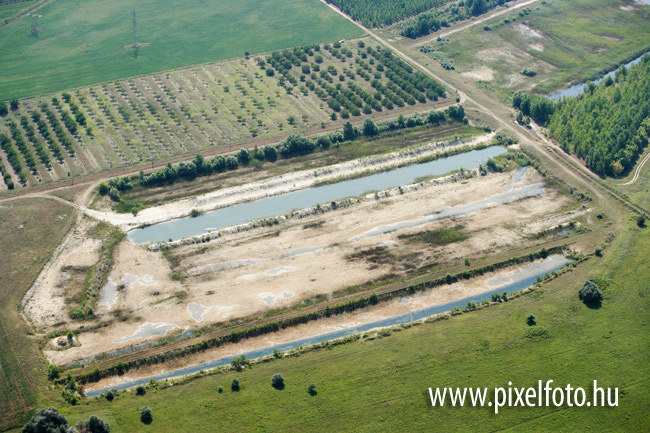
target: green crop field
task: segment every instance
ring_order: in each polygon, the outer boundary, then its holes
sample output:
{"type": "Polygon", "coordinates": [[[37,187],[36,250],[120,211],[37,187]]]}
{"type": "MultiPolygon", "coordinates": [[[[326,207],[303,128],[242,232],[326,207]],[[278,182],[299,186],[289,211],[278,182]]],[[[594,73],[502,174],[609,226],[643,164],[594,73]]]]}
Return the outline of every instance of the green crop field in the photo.
{"type": "Polygon", "coordinates": [[[57,0],[39,9],[38,38],[29,35],[32,19],[24,17],[0,29],[0,67],[3,72],[0,87],[0,99],[6,100],[16,97],[24,97],[137,75],[241,56],[246,52],[257,53],[323,41],[335,40],[361,35],[360,30],[317,0],[244,0],[234,2],[222,0],[172,2],[120,0],[108,2],[95,0],[57,0]],[[137,31],[141,45],[136,56],[131,48],[132,36],[131,12],[134,7],[137,15],[137,31]]]}

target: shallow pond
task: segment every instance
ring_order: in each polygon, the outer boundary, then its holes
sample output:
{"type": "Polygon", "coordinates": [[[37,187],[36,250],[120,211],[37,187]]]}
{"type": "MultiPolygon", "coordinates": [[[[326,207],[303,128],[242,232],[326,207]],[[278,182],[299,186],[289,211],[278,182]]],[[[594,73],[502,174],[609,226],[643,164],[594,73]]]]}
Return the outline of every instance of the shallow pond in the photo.
{"type": "Polygon", "coordinates": [[[283,215],[295,209],[301,209],[352,196],[358,196],[369,191],[383,190],[413,183],[417,178],[427,176],[440,176],[460,168],[471,169],[487,162],[487,160],[506,152],[503,147],[495,146],[483,149],[476,150],[421,164],[416,164],[364,177],[297,191],[264,199],[212,211],[195,218],[185,218],[169,221],[130,231],[128,236],[135,243],[160,242],[199,235],[206,232],[205,227],[216,230],[253,221],[257,219],[283,215]]]}

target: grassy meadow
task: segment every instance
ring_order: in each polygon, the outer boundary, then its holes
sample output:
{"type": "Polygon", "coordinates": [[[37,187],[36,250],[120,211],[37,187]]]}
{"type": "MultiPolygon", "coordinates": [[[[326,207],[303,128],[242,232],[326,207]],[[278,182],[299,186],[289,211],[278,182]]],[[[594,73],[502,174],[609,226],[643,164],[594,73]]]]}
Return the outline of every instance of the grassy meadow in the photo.
{"type": "Polygon", "coordinates": [[[482,24],[451,36],[448,42],[434,42],[429,45],[436,50],[431,56],[438,58],[442,56],[453,60],[457,73],[479,74],[482,83],[501,88],[508,94],[517,88],[544,94],[565,87],[570,83],[582,82],[608,71],[650,49],[650,6],[628,0],[611,1],[607,0],[549,0],[524,8],[530,13],[520,12],[504,15],[487,22],[488,32],[482,24]],[[521,72],[526,68],[536,69],[537,75],[533,77],[524,76],[521,72]]]}
{"type": "Polygon", "coordinates": [[[359,36],[361,31],[317,0],[243,0],[235,2],[224,0],[191,0],[180,2],[118,0],[109,2],[94,0],[57,0],[39,9],[39,26],[42,30],[37,37],[30,37],[31,17],[24,17],[0,29],[0,67],[3,71],[3,78],[0,82],[0,99],[4,100],[35,95],[148,73],[241,56],[247,51],[252,54],[313,43],[359,36]],[[141,45],[136,56],[131,48],[132,34],[131,12],[134,7],[137,15],[137,31],[141,45]]]}
{"type": "Polygon", "coordinates": [[[38,2],[35,0],[30,0],[17,3],[3,4],[0,5],[0,24],[4,24],[5,21],[10,19],[17,15],[23,11],[35,5],[38,2]]]}
{"type": "Polygon", "coordinates": [[[36,406],[38,390],[46,388],[46,363],[31,336],[31,331],[18,309],[22,298],[74,222],[76,213],[72,207],[60,202],[48,199],[22,199],[0,203],[0,226],[2,254],[0,261],[0,430],[23,420],[27,412],[36,406]]]}

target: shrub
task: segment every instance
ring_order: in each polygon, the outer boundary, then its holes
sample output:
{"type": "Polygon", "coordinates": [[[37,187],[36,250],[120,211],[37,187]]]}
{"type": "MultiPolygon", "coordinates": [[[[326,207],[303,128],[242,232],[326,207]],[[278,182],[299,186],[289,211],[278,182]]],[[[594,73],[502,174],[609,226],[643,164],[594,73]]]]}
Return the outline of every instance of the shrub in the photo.
{"type": "Polygon", "coordinates": [[[233,369],[238,370],[243,369],[250,365],[250,361],[247,359],[245,355],[241,355],[241,356],[235,358],[231,360],[231,365],[233,369]]]}
{"type": "Polygon", "coordinates": [[[222,386],[218,386],[218,389],[217,390],[219,394],[223,393],[223,389],[222,386]]]}
{"type": "Polygon", "coordinates": [[[152,420],[152,413],[151,409],[147,406],[143,406],[141,409],[140,419],[142,423],[147,424],[151,424],[152,420]]]}
{"type": "Polygon", "coordinates": [[[271,380],[271,385],[276,389],[280,390],[284,388],[284,379],[282,375],[283,374],[277,373],[275,374],[274,374],[271,380]]]}
{"type": "Polygon", "coordinates": [[[140,385],[136,388],[136,395],[141,396],[142,396],[146,394],[146,390],[144,386],[140,385]]]}
{"type": "Polygon", "coordinates": [[[111,200],[115,202],[120,202],[121,200],[118,189],[114,187],[113,187],[109,190],[108,194],[111,200]]]}
{"type": "Polygon", "coordinates": [[[526,76],[531,77],[535,76],[537,73],[537,71],[533,68],[524,68],[522,72],[520,73],[526,76]]]}
{"type": "Polygon", "coordinates": [[[601,257],[602,255],[602,248],[600,247],[596,247],[594,252],[596,256],[601,257]]]}
{"type": "Polygon", "coordinates": [[[466,257],[465,259],[464,257],[464,262],[465,266],[470,266],[471,263],[470,258],[466,257]]]}
{"type": "Polygon", "coordinates": [[[230,170],[234,170],[238,169],[239,165],[238,159],[231,155],[225,159],[225,164],[227,169],[230,170]]]}
{"type": "Polygon", "coordinates": [[[195,218],[201,215],[201,211],[200,211],[197,209],[192,209],[190,213],[190,217],[193,218],[195,218]]]}
{"type": "Polygon", "coordinates": [[[240,383],[238,379],[237,378],[233,378],[231,384],[231,390],[236,392],[240,390],[240,383]]]}
{"type": "Polygon", "coordinates": [[[642,215],[640,215],[637,219],[637,223],[638,227],[642,228],[645,227],[645,217],[642,215]]]}
{"type": "Polygon", "coordinates": [[[247,149],[242,148],[237,155],[238,162],[243,166],[247,166],[250,162],[251,158],[250,154],[247,149]]]}
{"type": "Polygon", "coordinates": [[[321,149],[326,150],[330,148],[331,142],[330,138],[327,136],[322,136],[317,139],[317,144],[321,149]]]}
{"type": "Polygon", "coordinates": [[[312,383],[308,385],[308,392],[311,396],[315,396],[317,393],[316,388],[316,384],[312,383]]]}
{"type": "Polygon", "coordinates": [[[109,188],[107,184],[104,182],[103,182],[99,184],[98,191],[101,196],[105,196],[109,192],[109,188]]]}
{"type": "Polygon", "coordinates": [[[602,299],[602,293],[599,288],[597,284],[589,280],[584,283],[583,287],[579,291],[579,297],[585,304],[590,305],[596,305],[600,303],[602,299]]]}
{"type": "Polygon", "coordinates": [[[106,392],[105,395],[106,400],[109,401],[109,402],[114,400],[115,394],[113,390],[110,390],[106,392]]]}
{"type": "Polygon", "coordinates": [[[267,161],[272,163],[277,161],[277,149],[273,146],[268,145],[264,147],[264,156],[267,161]]]}
{"type": "Polygon", "coordinates": [[[50,364],[48,367],[48,379],[51,380],[57,379],[59,376],[60,371],[59,367],[55,364],[50,364]]]}
{"type": "Polygon", "coordinates": [[[91,415],[87,422],[80,421],[77,425],[75,430],[67,430],[69,431],[73,431],[81,433],[110,433],[110,425],[95,415],[91,415]]]}

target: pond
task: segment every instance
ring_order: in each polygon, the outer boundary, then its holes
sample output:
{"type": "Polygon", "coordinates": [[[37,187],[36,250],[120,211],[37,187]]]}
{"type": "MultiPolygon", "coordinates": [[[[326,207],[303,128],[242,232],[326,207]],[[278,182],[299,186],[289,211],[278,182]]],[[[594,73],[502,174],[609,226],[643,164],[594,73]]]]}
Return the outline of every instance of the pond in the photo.
{"type": "Polygon", "coordinates": [[[476,150],[421,164],[416,164],[364,177],[297,191],[264,199],[212,211],[195,218],[185,218],[164,222],[140,229],[133,230],[127,235],[135,243],[160,242],[194,236],[206,233],[207,229],[217,230],[263,218],[283,215],[295,209],[301,209],[352,196],[358,196],[370,191],[378,191],[413,183],[417,178],[427,176],[440,176],[460,168],[471,169],[485,163],[490,159],[506,152],[504,147],[494,146],[484,149],[476,150]]]}
{"type": "MultiPolygon", "coordinates": [[[[572,86],[568,88],[555,92],[548,96],[549,100],[556,101],[562,97],[572,97],[581,94],[586,86],[587,82],[583,82],[572,86]]],[[[608,73],[599,79],[592,81],[596,84],[600,83],[604,79],[609,76],[614,76],[616,71],[619,68],[616,68],[608,73]]],[[[625,64],[625,67],[628,68],[632,65],[640,62],[645,53],[637,58],[625,64]]],[[[650,4],[650,0],[644,0],[644,2],[650,4]]]]}

